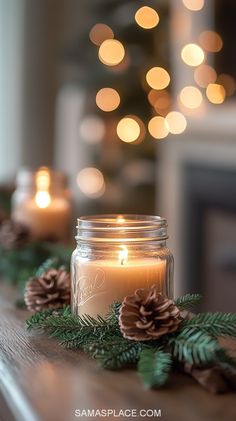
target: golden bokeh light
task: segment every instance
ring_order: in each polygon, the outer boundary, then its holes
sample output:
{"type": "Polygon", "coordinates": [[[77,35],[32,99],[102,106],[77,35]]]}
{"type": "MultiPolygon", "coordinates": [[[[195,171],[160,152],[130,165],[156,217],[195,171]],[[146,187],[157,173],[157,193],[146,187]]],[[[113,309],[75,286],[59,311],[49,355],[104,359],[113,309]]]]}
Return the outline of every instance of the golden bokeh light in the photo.
{"type": "Polygon", "coordinates": [[[137,24],[141,27],[145,29],[151,29],[157,26],[159,22],[159,16],[157,12],[152,8],[147,6],[142,6],[144,7],[139,8],[135,14],[135,20],[137,24]]]}
{"type": "Polygon", "coordinates": [[[199,43],[202,48],[209,52],[217,52],[221,50],[223,46],[223,42],[222,39],[219,34],[214,31],[206,30],[208,31],[203,31],[199,36],[199,43]]]}
{"type": "Polygon", "coordinates": [[[157,90],[161,90],[165,88],[169,85],[170,81],[170,77],[169,74],[164,68],[160,67],[153,67],[147,72],[146,76],[146,80],[150,87],[157,90]]]}
{"type": "Polygon", "coordinates": [[[91,29],[89,35],[90,40],[96,45],[99,46],[101,45],[103,41],[114,38],[114,34],[112,30],[108,25],[100,23],[96,23],[91,29]]]}
{"type": "Polygon", "coordinates": [[[168,91],[164,89],[159,91],[152,89],[151,89],[148,94],[148,98],[149,102],[155,109],[159,114],[165,113],[170,107],[171,105],[171,97],[168,91]]]}
{"type": "Polygon", "coordinates": [[[136,119],[132,117],[123,117],[119,122],[117,126],[117,134],[119,138],[123,141],[127,143],[131,143],[137,141],[141,133],[141,129],[140,125],[136,119]]]}
{"type": "Polygon", "coordinates": [[[204,0],[182,0],[183,3],[186,8],[192,11],[197,11],[201,10],[204,6],[204,0]]]}
{"type": "Polygon", "coordinates": [[[235,93],[236,89],[236,84],[235,79],[231,76],[227,74],[220,74],[217,79],[217,83],[218,83],[223,86],[225,90],[226,96],[231,96],[235,93]]]}
{"type": "Polygon", "coordinates": [[[120,97],[118,93],[115,89],[107,87],[108,88],[103,88],[98,91],[96,97],[96,103],[98,107],[102,110],[106,112],[110,112],[114,110],[119,106],[120,102],[120,97]]]}
{"type": "Polygon", "coordinates": [[[121,73],[127,70],[130,65],[130,58],[127,52],[126,51],[124,59],[117,65],[111,67],[111,71],[115,73],[121,73]]]}
{"type": "Polygon", "coordinates": [[[225,90],[223,86],[219,84],[213,83],[215,84],[209,84],[206,90],[206,95],[209,101],[214,104],[220,104],[224,102],[225,98],[225,90]]]}
{"type": "Polygon", "coordinates": [[[185,131],[185,130],[187,126],[187,122],[185,116],[181,113],[177,111],[170,111],[172,112],[168,113],[165,119],[165,124],[170,133],[175,134],[179,134],[185,131]]]}
{"type": "Polygon", "coordinates": [[[94,167],[88,167],[83,169],[78,173],[76,181],[77,181],[77,184],[80,189],[87,197],[95,199],[100,197],[104,194],[105,190],[105,183],[103,175],[101,171],[94,167]]]}
{"type": "Polygon", "coordinates": [[[148,100],[151,105],[154,106],[155,102],[156,102],[159,95],[159,91],[157,91],[153,89],[151,89],[148,94],[148,100]]]}
{"type": "Polygon", "coordinates": [[[158,113],[162,116],[166,116],[170,110],[172,104],[172,100],[171,96],[168,91],[164,90],[158,92],[158,96],[153,106],[156,112],[158,113]]]}
{"type": "Polygon", "coordinates": [[[80,124],[79,129],[79,133],[82,138],[82,140],[90,144],[96,144],[102,141],[106,131],[106,128],[103,120],[99,117],[95,115],[89,115],[85,117],[84,117],[80,124]]]}
{"type": "Polygon", "coordinates": [[[205,57],[202,49],[199,45],[192,43],[191,43],[184,46],[181,52],[181,56],[184,63],[190,66],[194,66],[192,67],[198,66],[203,62],[205,57]]]}
{"type": "Polygon", "coordinates": [[[123,44],[119,41],[115,39],[107,39],[100,45],[98,54],[100,61],[104,64],[108,66],[113,66],[117,65],[122,62],[125,56],[125,50],[123,44]]]}
{"type": "Polygon", "coordinates": [[[158,91],[155,91],[155,89],[151,89],[148,93],[148,100],[153,107],[158,97],[159,93],[158,91]]]}
{"type": "Polygon", "coordinates": [[[194,79],[195,81],[200,87],[205,88],[211,83],[213,83],[216,81],[217,77],[216,71],[210,66],[206,64],[203,64],[201,65],[195,69],[194,74],[194,79]]]}
{"type": "Polygon", "coordinates": [[[201,104],[203,99],[201,91],[197,88],[193,86],[187,86],[183,88],[180,93],[179,98],[182,104],[186,107],[191,109],[195,109],[199,107],[200,107],[201,104]]]}
{"type": "Polygon", "coordinates": [[[166,137],[169,133],[169,131],[165,123],[165,118],[160,116],[155,116],[150,120],[148,124],[148,128],[150,135],[156,139],[162,139],[166,137]]]}

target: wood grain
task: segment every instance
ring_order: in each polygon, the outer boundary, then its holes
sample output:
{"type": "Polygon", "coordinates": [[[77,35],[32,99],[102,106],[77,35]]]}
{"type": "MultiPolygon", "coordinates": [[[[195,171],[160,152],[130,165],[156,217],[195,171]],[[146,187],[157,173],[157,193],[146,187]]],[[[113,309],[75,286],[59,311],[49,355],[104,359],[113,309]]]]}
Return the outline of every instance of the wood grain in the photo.
{"type": "Polygon", "coordinates": [[[0,285],[0,388],[2,396],[0,400],[0,421],[70,421],[78,419],[74,415],[75,409],[122,409],[161,409],[162,413],[161,419],[165,421],[216,421],[224,419],[228,421],[236,421],[235,394],[213,395],[199,387],[191,378],[179,373],[171,376],[168,386],[162,390],[150,391],[144,390],[136,372],[132,370],[113,372],[99,369],[96,362],[77,351],[66,350],[58,346],[55,341],[37,333],[28,333],[25,328],[24,320],[29,316],[27,312],[15,308],[13,304],[15,291],[0,285]]]}

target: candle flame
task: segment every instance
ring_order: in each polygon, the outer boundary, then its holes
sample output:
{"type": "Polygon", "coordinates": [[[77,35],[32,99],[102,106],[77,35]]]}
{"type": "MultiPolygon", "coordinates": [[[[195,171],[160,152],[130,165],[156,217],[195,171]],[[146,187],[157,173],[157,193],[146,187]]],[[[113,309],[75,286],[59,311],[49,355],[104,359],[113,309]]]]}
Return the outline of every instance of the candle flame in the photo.
{"type": "Polygon", "coordinates": [[[35,202],[38,207],[44,209],[42,208],[46,208],[50,205],[51,201],[51,197],[50,194],[46,191],[38,191],[35,196],[35,202]]]}
{"type": "Polygon", "coordinates": [[[50,185],[50,175],[49,171],[47,167],[42,167],[37,171],[36,176],[36,187],[37,191],[46,191],[49,189],[50,185]]]}
{"type": "Polygon", "coordinates": [[[119,252],[119,260],[121,265],[124,265],[125,261],[126,263],[128,259],[128,251],[127,247],[123,246],[119,247],[122,249],[119,252]]]}
{"type": "Polygon", "coordinates": [[[120,224],[124,223],[126,221],[124,217],[121,215],[119,215],[116,219],[117,223],[120,224]]]}
{"type": "Polygon", "coordinates": [[[50,205],[51,201],[51,197],[48,191],[50,186],[50,174],[48,168],[44,167],[42,167],[37,171],[35,180],[36,186],[35,202],[38,207],[44,209],[42,208],[46,208],[50,205]]]}

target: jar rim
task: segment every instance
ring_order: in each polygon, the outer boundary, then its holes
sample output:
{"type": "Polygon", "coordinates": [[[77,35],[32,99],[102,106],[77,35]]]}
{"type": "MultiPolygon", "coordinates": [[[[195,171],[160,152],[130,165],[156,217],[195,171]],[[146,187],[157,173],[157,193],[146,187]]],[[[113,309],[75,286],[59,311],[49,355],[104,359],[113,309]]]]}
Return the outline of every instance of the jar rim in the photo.
{"type": "Polygon", "coordinates": [[[151,215],[119,214],[100,214],[96,215],[81,216],[78,220],[78,223],[77,227],[78,231],[76,239],[80,241],[104,241],[117,242],[121,241],[132,242],[137,242],[161,240],[167,239],[167,223],[166,219],[159,216],[151,215]]]}

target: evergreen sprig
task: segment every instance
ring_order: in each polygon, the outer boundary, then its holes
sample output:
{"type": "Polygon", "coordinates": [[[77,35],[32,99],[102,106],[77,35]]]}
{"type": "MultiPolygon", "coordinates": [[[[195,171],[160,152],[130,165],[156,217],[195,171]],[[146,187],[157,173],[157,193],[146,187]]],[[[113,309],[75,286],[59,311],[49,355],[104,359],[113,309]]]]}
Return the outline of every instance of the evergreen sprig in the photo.
{"type": "Polygon", "coordinates": [[[30,318],[26,320],[26,324],[28,329],[40,329],[44,330],[46,321],[48,318],[53,319],[53,312],[55,315],[55,311],[57,314],[59,318],[60,316],[60,320],[61,320],[69,314],[70,314],[70,306],[66,306],[56,311],[53,309],[49,309],[34,313],[30,318]]]}
{"type": "Polygon", "coordinates": [[[163,351],[162,349],[144,349],[140,354],[138,365],[138,371],[141,377],[146,388],[159,387],[165,384],[168,378],[172,362],[171,354],[163,351]]]}
{"type": "Polygon", "coordinates": [[[46,242],[42,242],[38,243],[30,243],[19,249],[12,249],[10,250],[6,249],[2,246],[0,246],[0,253],[1,257],[0,262],[0,277],[6,281],[14,284],[20,287],[24,285],[29,278],[33,276],[44,268],[48,269],[55,266],[57,261],[57,267],[63,266],[68,272],[70,265],[70,258],[72,250],[70,247],[59,244],[55,244],[46,242]],[[50,267],[50,260],[52,264],[50,267]]]}
{"type": "Polygon", "coordinates": [[[169,340],[169,344],[171,348],[173,356],[180,362],[186,362],[197,365],[205,365],[209,363],[217,360],[217,351],[219,351],[220,347],[216,339],[207,334],[201,330],[197,331],[193,330],[186,331],[184,330],[179,333],[169,340]]]}
{"type": "Polygon", "coordinates": [[[187,294],[183,296],[176,299],[175,302],[179,309],[184,310],[190,309],[195,306],[201,301],[202,297],[200,294],[187,294]]]}
{"type": "Polygon", "coordinates": [[[36,313],[27,321],[27,327],[30,329],[34,328],[45,330],[49,335],[49,336],[57,338],[64,346],[71,348],[83,348],[95,341],[99,341],[103,342],[106,339],[110,338],[118,329],[118,324],[114,325],[112,321],[113,307],[108,315],[108,318],[104,318],[98,315],[96,319],[88,315],[78,316],[71,314],[70,307],[67,306],[62,310],[58,312],[51,310],[47,310],[36,313]]]}
{"type": "Polygon", "coordinates": [[[92,343],[87,349],[85,346],[85,350],[93,357],[97,359],[100,363],[102,367],[113,370],[122,368],[127,366],[133,364],[137,363],[140,353],[143,348],[143,344],[139,342],[131,341],[125,339],[120,335],[112,337],[103,343],[92,343]]]}
{"type": "Polygon", "coordinates": [[[63,262],[57,257],[51,257],[49,258],[41,264],[36,272],[35,276],[38,277],[42,276],[44,272],[48,271],[50,269],[58,269],[61,267],[63,267],[63,262]]]}
{"type": "Polygon", "coordinates": [[[121,304],[121,302],[113,302],[111,306],[110,305],[110,310],[107,315],[106,318],[107,322],[112,325],[117,325],[118,321],[119,315],[121,304]]]}
{"type": "Polygon", "coordinates": [[[216,312],[218,313],[201,313],[195,316],[188,320],[185,320],[182,326],[183,329],[188,330],[201,330],[209,334],[214,337],[225,336],[225,335],[236,336],[236,314],[228,313],[222,313],[216,312]]]}
{"type": "MultiPolygon", "coordinates": [[[[229,355],[219,344],[217,337],[224,335],[236,336],[236,314],[228,313],[208,313],[198,314],[189,319],[184,319],[176,332],[163,335],[160,339],[151,341],[133,341],[124,338],[119,328],[119,315],[121,303],[115,301],[105,317],[98,316],[95,318],[88,315],[78,316],[71,313],[70,307],[65,307],[58,311],[48,310],[36,313],[27,321],[27,326],[30,330],[34,328],[43,330],[50,336],[55,338],[64,346],[71,348],[79,348],[98,361],[102,367],[109,369],[118,369],[132,365],[137,364],[138,371],[146,387],[160,387],[166,383],[173,362],[187,362],[199,366],[220,365],[226,369],[236,366],[236,360],[229,355]]],[[[189,308],[198,303],[200,299],[199,294],[188,294],[174,301],[181,310],[189,308]]]]}

